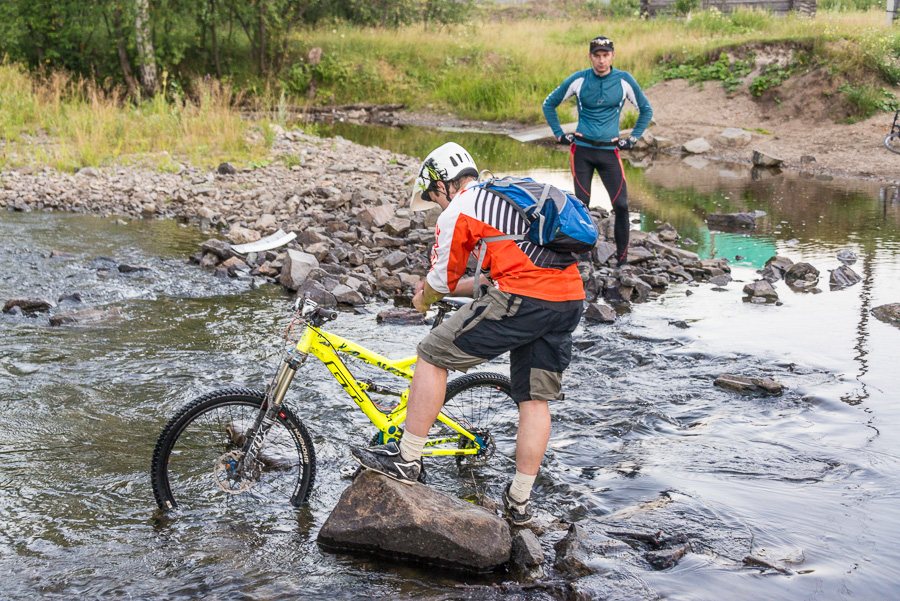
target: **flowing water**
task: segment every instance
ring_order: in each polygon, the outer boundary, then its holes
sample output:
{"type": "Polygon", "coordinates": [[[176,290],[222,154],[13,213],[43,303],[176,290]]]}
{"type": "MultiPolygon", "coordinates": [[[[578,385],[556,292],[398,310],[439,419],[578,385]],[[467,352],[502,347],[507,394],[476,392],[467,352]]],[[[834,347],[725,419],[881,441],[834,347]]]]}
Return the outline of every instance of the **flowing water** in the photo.
{"type": "MultiPolygon", "coordinates": [[[[575,334],[576,354],[565,379],[566,399],[555,404],[551,447],[534,491],[539,510],[567,520],[597,520],[665,495],[679,510],[660,515],[654,527],[691,537],[695,551],[667,571],[632,565],[630,570],[666,599],[895,599],[900,529],[900,412],[894,391],[900,387],[896,358],[900,331],[871,317],[871,307],[900,300],[900,203],[895,190],[860,181],[825,181],[713,163],[669,161],[627,169],[635,228],[653,231],[664,220],[698,243],[692,251],[732,259],[735,282],[724,287],[676,285],[646,304],[635,305],[612,326],[582,324],[575,334]],[[778,283],[781,306],[742,303],[741,288],[774,253],[815,264],[824,274],[818,293],[796,293],[778,283]],[[787,387],[782,397],[741,396],[712,386],[721,373],[772,377],[787,387]],[[709,233],[702,223],[706,212],[765,211],[753,236],[709,233]],[[827,276],[842,248],[855,251],[862,282],[845,290],[829,290],[827,276]],[[763,573],[740,562],[749,553],[792,569],[790,574],[763,573]]],[[[0,217],[0,299],[81,293],[82,303],[62,302],[59,309],[121,307],[122,313],[96,324],[50,327],[47,317],[0,316],[0,599],[147,598],[281,599],[313,594],[328,598],[500,598],[495,589],[459,589],[474,579],[322,551],[314,537],[349,480],[347,446],[367,441],[374,432],[320,364],[305,365],[287,399],[313,432],[319,470],[309,508],[268,513],[164,516],[156,511],[147,471],[158,432],[180,405],[209,390],[234,385],[262,388],[277,365],[291,298],[278,288],[219,278],[184,261],[208,235],[166,220],[134,222],[66,214],[1,212],[0,217]],[[148,270],[119,274],[120,263],[144,265],[148,270]],[[52,249],[70,254],[50,259],[52,249]]],[[[495,137],[427,132],[398,133],[344,128],[341,135],[420,156],[445,139],[459,139],[496,172],[527,174],[566,182],[564,154],[495,137]]],[[[367,314],[343,312],[330,329],[393,358],[409,354],[428,328],[377,325],[374,305],[367,314]]],[[[486,471],[479,482],[497,497],[507,476],[486,471]]],[[[442,481],[451,493],[471,493],[471,483],[442,481]]],[[[518,598],[545,598],[538,589],[518,598]]],[[[502,573],[476,582],[502,582],[502,573]]],[[[487,369],[505,370],[502,360],[487,369]]]]}

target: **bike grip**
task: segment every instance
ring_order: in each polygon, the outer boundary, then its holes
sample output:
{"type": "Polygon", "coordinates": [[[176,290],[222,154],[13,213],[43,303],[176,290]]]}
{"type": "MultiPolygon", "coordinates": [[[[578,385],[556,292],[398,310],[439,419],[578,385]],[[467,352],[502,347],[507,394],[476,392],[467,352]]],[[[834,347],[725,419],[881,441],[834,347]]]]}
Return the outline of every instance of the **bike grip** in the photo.
{"type": "Polygon", "coordinates": [[[317,311],[320,316],[329,320],[334,320],[337,316],[337,312],[333,310],[327,310],[320,307],[317,311]]]}

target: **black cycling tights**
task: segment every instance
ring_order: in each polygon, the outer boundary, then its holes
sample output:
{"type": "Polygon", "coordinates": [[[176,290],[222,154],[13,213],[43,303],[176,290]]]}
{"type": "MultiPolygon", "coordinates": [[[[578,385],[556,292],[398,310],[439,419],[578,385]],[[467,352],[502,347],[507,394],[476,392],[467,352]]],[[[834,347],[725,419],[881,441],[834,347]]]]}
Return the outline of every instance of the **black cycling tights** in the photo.
{"type": "Polygon", "coordinates": [[[590,200],[591,184],[594,170],[596,170],[610,197],[615,216],[614,227],[614,234],[616,245],[616,258],[618,263],[624,263],[628,247],[630,226],[627,199],[627,188],[622,163],[617,149],[590,148],[572,144],[571,153],[571,170],[573,175],[576,197],[588,206],[590,200]]]}

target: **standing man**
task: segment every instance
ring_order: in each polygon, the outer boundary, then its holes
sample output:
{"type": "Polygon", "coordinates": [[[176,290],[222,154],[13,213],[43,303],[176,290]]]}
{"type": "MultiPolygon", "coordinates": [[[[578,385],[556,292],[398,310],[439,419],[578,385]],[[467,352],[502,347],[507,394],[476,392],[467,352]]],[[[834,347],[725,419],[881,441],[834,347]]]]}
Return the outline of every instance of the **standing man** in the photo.
{"type": "MultiPolygon", "coordinates": [[[[504,240],[489,241],[484,267],[489,267],[494,286],[483,286],[484,295],[460,309],[429,333],[417,346],[418,357],[408,400],[408,412],[401,441],[376,447],[351,449],[351,454],[363,466],[405,483],[413,484],[421,471],[421,455],[429,431],[443,406],[448,370],[465,370],[510,351],[511,393],[519,409],[515,476],[504,492],[504,504],[514,525],[523,525],[532,521],[530,494],[549,440],[551,424],[549,402],[560,398],[562,373],[571,360],[571,333],[580,321],[585,296],[575,257],[570,253],[557,253],[523,240],[504,240]]],[[[472,294],[473,278],[462,279],[471,253],[484,238],[523,234],[527,228],[526,221],[501,198],[477,185],[478,170],[468,151],[452,141],[432,151],[421,166],[411,198],[411,209],[420,211],[438,204],[443,211],[437,222],[436,241],[431,252],[431,270],[417,287],[412,303],[421,313],[447,294],[472,294]]]]}
{"type": "Polygon", "coordinates": [[[619,151],[631,149],[651,121],[652,108],[631,73],[611,68],[615,53],[612,40],[601,36],[590,41],[590,54],[591,68],[573,73],[543,101],[543,113],[559,143],[571,144],[571,168],[576,196],[587,206],[590,200],[592,172],[597,171],[610,197],[615,215],[614,229],[617,265],[625,265],[630,230],[625,177],[619,151]],[[579,116],[576,133],[563,134],[555,108],[572,95],[576,96],[579,116]],[[639,117],[629,138],[619,138],[619,124],[621,112],[626,98],[639,110],[639,117]]]}

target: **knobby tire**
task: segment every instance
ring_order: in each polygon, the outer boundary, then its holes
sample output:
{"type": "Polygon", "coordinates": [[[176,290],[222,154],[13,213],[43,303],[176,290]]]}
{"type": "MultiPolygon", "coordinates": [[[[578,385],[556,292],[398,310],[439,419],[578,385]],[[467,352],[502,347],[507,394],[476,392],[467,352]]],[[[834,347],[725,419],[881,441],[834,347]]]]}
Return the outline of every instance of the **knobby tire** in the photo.
{"type": "Polygon", "coordinates": [[[233,431],[245,432],[252,425],[263,405],[265,394],[245,387],[212,392],[195,399],[182,408],[167,424],[160,435],[153,454],[151,469],[152,487],[157,504],[164,511],[228,502],[251,503],[289,503],[299,507],[307,502],[316,473],[314,446],[306,427],[286,406],[282,407],[260,453],[261,478],[247,491],[233,495],[220,489],[213,474],[213,467],[221,455],[239,448],[235,443],[233,431]]]}
{"type": "Polygon", "coordinates": [[[900,154],[900,133],[892,133],[885,137],[884,142],[884,146],[890,151],[895,153],[900,154]]]}

